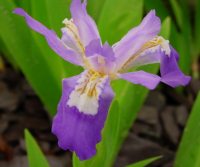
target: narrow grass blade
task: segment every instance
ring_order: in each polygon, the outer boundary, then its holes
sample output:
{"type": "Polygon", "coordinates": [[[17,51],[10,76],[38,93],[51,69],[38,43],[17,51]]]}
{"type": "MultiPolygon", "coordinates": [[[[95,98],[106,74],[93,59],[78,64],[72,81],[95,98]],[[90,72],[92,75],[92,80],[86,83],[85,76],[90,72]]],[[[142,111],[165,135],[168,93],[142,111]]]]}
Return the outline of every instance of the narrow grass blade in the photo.
{"type": "Polygon", "coordinates": [[[197,2],[196,6],[196,10],[194,11],[196,11],[195,20],[195,37],[196,45],[197,49],[196,47],[198,53],[197,54],[197,55],[200,54],[200,0],[196,0],[196,4],[197,2]]]}
{"type": "Polygon", "coordinates": [[[168,16],[169,16],[168,10],[166,8],[162,0],[144,0],[144,5],[146,10],[147,8],[148,12],[149,10],[154,9],[156,10],[156,13],[162,20],[168,16]]]}
{"type": "Polygon", "coordinates": [[[163,21],[161,31],[160,35],[161,33],[162,35],[165,39],[168,39],[170,37],[171,29],[171,19],[172,18],[168,17],[163,21]]]}
{"type": "MultiPolygon", "coordinates": [[[[177,7],[175,7],[180,16],[179,17],[182,15],[182,20],[178,21],[182,24],[180,25],[181,35],[180,33],[181,46],[180,44],[181,52],[180,65],[181,69],[186,73],[189,74],[191,69],[192,64],[193,54],[192,48],[194,47],[194,41],[192,38],[192,28],[191,21],[190,12],[188,9],[188,5],[186,2],[186,0],[184,0],[178,3],[178,1],[177,0],[173,2],[172,3],[172,4],[175,3],[177,7]]],[[[175,40],[177,39],[172,39],[175,40]]],[[[175,13],[176,15],[176,12],[175,13]]]]}
{"type": "Polygon", "coordinates": [[[178,0],[171,0],[169,1],[172,7],[174,14],[176,18],[177,24],[178,22],[179,27],[182,27],[183,20],[183,16],[182,12],[183,12],[178,2],[176,1],[178,0]]]}
{"type": "Polygon", "coordinates": [[[158,156],[156,157],[150,158],[136,163],[131,165],[126,166],[128,167],[145,167],[150,164],[159,159],[163,157],[162,156],[158,156]]]}
{"type": "Polygon", "coordinates": [[[190,115],[189,119],[185,128],[184,133],[182,138],[181,143],[178,150],[175,162],[175,167],[199,167],[200,165],[200,130],[199,132],[200,124],[200,120],[199,122],[200,114],[200,91],[196,100],[190,115]]]}
{"type": "Polygon", "coordinates": [[[26,145],[28,157],[29,163],[29,167],[50,167],[48,162],[40,149],[38,145],[34,139],[33,137],[28,130],[25,130],[25,135],[26,145]]]}
{"type": "Polygon", "coordinates": [[[103,7],[106,1],[107,0],[89,0],[88,3],[87,9],[89,14],[94,18],[96,22],[98,21],[103,7]]]}

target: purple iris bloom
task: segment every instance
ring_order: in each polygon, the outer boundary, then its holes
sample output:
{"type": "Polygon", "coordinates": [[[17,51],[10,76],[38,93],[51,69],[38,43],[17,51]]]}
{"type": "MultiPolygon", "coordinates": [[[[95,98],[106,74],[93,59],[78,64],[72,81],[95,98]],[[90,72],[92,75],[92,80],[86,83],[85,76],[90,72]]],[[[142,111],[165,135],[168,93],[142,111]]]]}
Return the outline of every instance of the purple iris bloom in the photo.
{"type": "Polygon", "coordinates": [[[170,42],[157,34],[160,32],[161,23],[160,19],[156,16],[154,10],[150,11],[143,20],[140,25],[132,29],[118,42],[111,47],[107,42],[103,45],[96,25],[92,18],[87,14],[86,7],[87,1],[81,2],[81,0],[73,0],[70,9],[72,18],[63,20],[64,28],[62,28],[62,37],[60,38],[51,30],[50,30],[37,21],[32,18],[22,9],[18,8],[14,10],[14,13],[23,16],[30,27],[45,37],[50,47],[60,56],[67,61],[84,68],[82,73],[73,77],[64,79],[62,86],[62,96],[58,105],[58,111],[53,121],[52,132],[58,137],[58,144],[62,149],[74,151],[81,160],[85,160],[90,158],[96,154],[96,145],[101,139],[101,131],[104,125],[110,105],[114,97],[114,93],[110,85],[110,81],[118,79],[123,79],[136,84],[140,84],[150,89],[154,89],[160,81],[172,87],[182,85],[186,85],[190,82],[190,77],[183,74],[179,68],[177,63],[178,59],[178,55],[174,48],[168,43],[170,42]],[[145,65],[155,63],[160,63],[160,76],[141,71],[128,72],[128,70],[145,65]]]}

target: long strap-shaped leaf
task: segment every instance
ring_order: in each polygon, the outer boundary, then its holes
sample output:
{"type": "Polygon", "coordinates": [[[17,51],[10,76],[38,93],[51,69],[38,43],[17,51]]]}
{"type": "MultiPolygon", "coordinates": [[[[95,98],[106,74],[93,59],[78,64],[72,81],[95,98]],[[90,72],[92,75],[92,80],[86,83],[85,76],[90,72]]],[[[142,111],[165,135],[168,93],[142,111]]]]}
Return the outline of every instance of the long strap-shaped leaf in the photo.
{"type": "Polygon", "coordinates": [[[192,111],[186,126],[184,132],[180,146],[178,150],[177,155],[175,162],[175,167],[199,167],[200,165],[200,123],[200,91],[193,107],[192,111]]]}
{"type": "Polygon", "coordinates": [[[133,164],[131,165],[126,166],[128,167],[146,167],[148,165],[161,158],[161,156],[156,157],[150,158],[149,158],[133,164]]]}
{"type": "Polygon", "coordinates": [[[198,48],[196,48],[198,53],[196,54],[199,54],[200,52],[200,32],[199,34],[200,28],[200,0],[196,0],[197,5],[196,3],[196,8],[195,23],[195,35],[196,47],[198,48]]]}
{"type": "Polygon", "coordinates": [[[25,135],[26,145],[28,156],[29,163],[29,167],[50,167],[48,162],[40,149],[38,145],[34,139],[33,137],[28,130],[25,130],[25,135]]]}

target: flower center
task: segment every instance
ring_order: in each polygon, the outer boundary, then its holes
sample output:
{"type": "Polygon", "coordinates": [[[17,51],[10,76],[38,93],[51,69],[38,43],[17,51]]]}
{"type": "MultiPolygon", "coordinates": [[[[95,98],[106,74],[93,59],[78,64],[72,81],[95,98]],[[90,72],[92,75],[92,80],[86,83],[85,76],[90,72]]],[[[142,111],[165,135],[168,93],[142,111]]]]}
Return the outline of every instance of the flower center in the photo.
{"type": "Polygon", "coordinates": [[[98,101],[103,88],[107,78],[108,77],[104,75],[97,72],[93,70],[88,70],[84,72],[79,80],[78,80],[74,90],[71,93],[67,102],[67,106],[68,105],[71,107],[75,107],[80,111],[78,112],[82,112],[86,114],[93,115],[97,114],[99,105],[99,103],[98,101]]]}

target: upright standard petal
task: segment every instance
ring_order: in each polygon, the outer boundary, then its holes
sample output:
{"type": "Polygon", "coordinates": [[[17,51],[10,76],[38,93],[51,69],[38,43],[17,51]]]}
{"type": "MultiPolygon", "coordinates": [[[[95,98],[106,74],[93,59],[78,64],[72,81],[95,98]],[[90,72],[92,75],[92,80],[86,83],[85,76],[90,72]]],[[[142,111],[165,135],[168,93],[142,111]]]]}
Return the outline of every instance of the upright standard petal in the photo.
{"type": "Polygon", "coordinates": [[[30,27],[37,32],[43,35],[46,39],[50,47],[59,55],[65,60],[77,65],[82,65],[82,61],[80,57],[74,52],[67,47],[57,36],[52,30],[50,30],[43,25],[37,21],[35,20],[27,14],[24,10],[20,8],[16,8],[13,12],[16,14],[20,15],[24,17],[26,21],[29,26],[30,27]]]}
{"type": "Polygon", "coordinates": [[[127,35],[124,37],[117,43],[113,46],[115,54],[117,58],[117,64],[118,68],[120,68],[127,62],[131,60],[132,56],[136,54],[137,51],[148,41],[152,39],[159,33],[161,25],[160,19],[155,15],[155,11],[150,11],[148,15],[144,18],[141,24],[137,27],[129,31],[127,35]]]}
{"type": "Polygon", "coordinates": [[[99,72],[106,74],[111,74],[115,67],[115,58],[116,60],[112,47],[107,43],[106,43],[103,45],[101,45],[100,40],[93,40],[86,48],[86,55],[87,55],[93,69],[99,72]]]}
{"type": "Polygon", "coordinates": [[[184,86],[188,84],[192,77],[184,75],[180,69],[179,68],[177,62],[178,57],[177,52],[173,49],[171,49],[171,53],[170,56],[165,55],[164,51],[163,53],[162,51],[160,67],[161,79],[162,82],[172,87],[176,87],[182,85],[184,86]]]}
{"type": "Polygon", "coordinates": [[[91,41],[88,46],[87,46],[85,51],[87,56],[94,56],[96,54],[103,56],[105,59],[109,59],[111,61],[115,61],[116,57],[115,59],[115,55],[113,49],[107,42],[103,45],[101,43],[99,39],[97,39],[92,41],[91,41]]]}
{"type": "Polygon", "coordinates": [[[81,0],[73,0],[71,6],[70,11],[71,9],[72,18],[78,29],[80,37],[85,47],[86,46],[91,42],[91,41],[96,39],[100,39],[99,33],[96,25],[94,21],[88,14],[86,10],[86,7],[87,3],[85,0],[82,4],[81,0]]]}
{"type": "Polygon", "coordinates": [[[132,72],[123,74],[119,74],[119,77],[122,79],[126,80],[135,84],[139,84],[144,86],[148,88],[149,89],[155,89],[156,87],[159,83],[161,79],[159,76],[152,74],[142,71],[138,71],[136,72],[132,72]]]}
{"type": "Polygon", "coordinates": [[[96,81],[94,75],[90,76],[87,72],[85,72],[80,75],[70,78],[63,80],[63,91],[61,99],[58,106],[58,112],[54,118],[53,122],[52,131],[58,138],[58,144],[62,149],[67,150],[73,151],[76,153],[80,160],[85,160],[90,158],[96,154],[96,145],[101,139],[101,131],[104,125],[109,107],[112,101],[114,95],[112,90],[110,87],[108,79],[105,79],[102,84],[98,85],[98,89],[96,86],[96,92],[95,89],[92,89],[92,85],[94,86],[91,81],[96,81]],[[91,96],[99,94],[98,99],[98,104],[95,104],[94,99],[87,99],[90,97],[85,97],[84,92],[88,92],[91,96]],[[75,91],[79,91],[79,93],[83,93],[77,97],[75,91]],[[90,77],[90,82],[86,79],[90,77]],[[91,111],[91,107],[94,110],[98,111],[91,111]],[[90,88],[91,92],[87,89],[90,88]],[[84,87],[84,82],[86,84],[84,87]]]}

